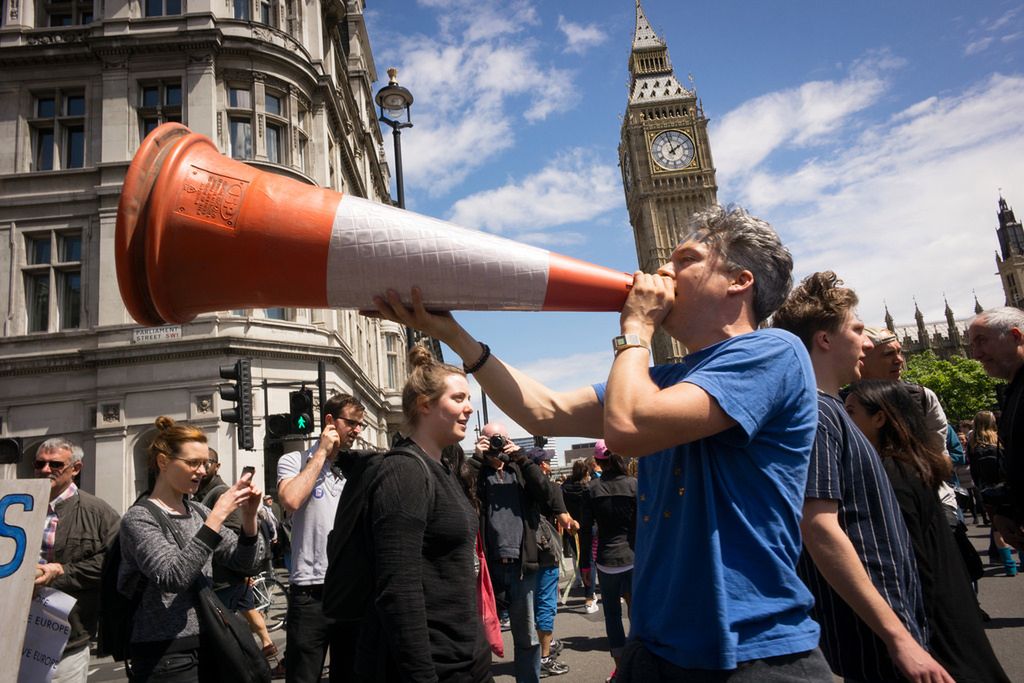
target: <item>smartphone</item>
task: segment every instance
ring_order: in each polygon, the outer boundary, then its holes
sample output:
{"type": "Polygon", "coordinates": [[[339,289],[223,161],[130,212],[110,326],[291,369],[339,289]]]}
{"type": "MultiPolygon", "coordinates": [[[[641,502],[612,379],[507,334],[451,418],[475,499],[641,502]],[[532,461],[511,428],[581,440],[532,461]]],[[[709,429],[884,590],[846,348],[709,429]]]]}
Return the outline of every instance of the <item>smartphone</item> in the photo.
{"type": "Polygon", "coordinates": [[[246,466],[242,468],[241,478],[245,478],[248,474],[250,482],[254,476],[255,472],[255,466],[246,466]]]}

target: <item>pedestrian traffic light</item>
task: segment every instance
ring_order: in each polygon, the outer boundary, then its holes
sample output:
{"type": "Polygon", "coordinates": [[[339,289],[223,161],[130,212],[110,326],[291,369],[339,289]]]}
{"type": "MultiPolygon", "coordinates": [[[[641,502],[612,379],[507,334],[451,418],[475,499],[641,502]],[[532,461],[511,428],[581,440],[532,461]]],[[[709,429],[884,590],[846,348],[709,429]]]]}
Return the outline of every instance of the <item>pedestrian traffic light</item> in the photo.
{"type": "Polygon", "coordinates": [[[221,399],[235,403],[235,407],[226,409],[221,411],[221,419],[226,422],[237,424],[237,430],[239,447],[244,450],[254,450],[251,359],[239,359],[234,365],[220,366],[220,378],[232,380],[233,384],[221,385],[218,389],[221,399]]]}
{"type": "Polygon", "coordinates": [[[306,434],[310,433],[314,430],[313,419],[313,394],[312,390],[303,388],[297,391],[291,392],[289,397],[290,409],[290,432],[297,434],[306,434]]]}
{"type": "Polygon", "coordinates": [[[291,417],[290,413],[269,414],[265,420],[267,436],[274,439],[281,439],[287,437],[291,432],[291,417]]]}
{"type": "Polygon", "coordinates": [[[19,437],[6,437],[0,439],[0,464],[18,464],[22,455],[22,439],[19,437]]]}

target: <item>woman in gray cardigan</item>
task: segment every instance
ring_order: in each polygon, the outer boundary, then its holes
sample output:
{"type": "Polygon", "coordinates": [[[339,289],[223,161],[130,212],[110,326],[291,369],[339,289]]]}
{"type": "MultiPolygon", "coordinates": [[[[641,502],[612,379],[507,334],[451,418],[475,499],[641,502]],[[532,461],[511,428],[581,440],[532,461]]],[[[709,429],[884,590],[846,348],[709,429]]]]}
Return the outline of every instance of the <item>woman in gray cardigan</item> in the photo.
{"type": "Polygon", "coordinates": [[[265,551],[257,520],[262,491],[253,486],[248,473],[221,495],[211,510],[187,501],[198,489],[209,459],[205,434],[198,428],[161,416],[155,422],[157,433],[149,448],[149,463],[157,478],[145,504],[132,505],[122,518],[120,535],[122,555],[118,586],[124,595],[135,595],[140,585],[144,585],[135,615],[129,650],[129,680],[171,683],[198,681],[199,626],[195,609],[197,581],[211,580],[213,561],[254,574],[265,551]],[[234,510],[241,510],[243,535],[239,536],[222,525],[234,510]],[[187,542],[182,549],[169,529],[174,528],[187,542]],[[156,515],[163,515],[169,532],[165,533],[156,515]]]}

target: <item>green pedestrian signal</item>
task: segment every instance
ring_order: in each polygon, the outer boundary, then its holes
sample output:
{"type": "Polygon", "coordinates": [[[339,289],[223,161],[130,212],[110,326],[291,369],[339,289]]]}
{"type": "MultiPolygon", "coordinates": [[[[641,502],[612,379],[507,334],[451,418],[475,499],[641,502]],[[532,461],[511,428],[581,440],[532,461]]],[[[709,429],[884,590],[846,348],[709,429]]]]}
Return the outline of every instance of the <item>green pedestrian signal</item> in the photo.
{"type": "Polygon", "coordinates": [[[291,431],[296,434],[307,434],[313,431],[313,395],[312,390],[304,388],[290,393],[289,400],[290,409],[289,418],[291,431]]]}

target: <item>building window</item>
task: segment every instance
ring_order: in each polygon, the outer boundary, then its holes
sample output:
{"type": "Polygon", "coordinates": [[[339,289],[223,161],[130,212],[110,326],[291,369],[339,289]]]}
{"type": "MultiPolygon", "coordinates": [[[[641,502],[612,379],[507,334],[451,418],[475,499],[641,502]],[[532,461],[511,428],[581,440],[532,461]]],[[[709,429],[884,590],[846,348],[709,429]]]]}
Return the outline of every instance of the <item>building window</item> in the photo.
{"type": "Polygon", "coordinates": [[[268,319],[286,321],[291,320],[291,316],[289,314],[289,309],[281,307],[277,307],[275,308],[269,308],[265,309],[265,317],[268,319]]]}
{"type": "Polygon", "coordinates": [[[182,122],[182,88],[179,80],[141,83],[139,88],[140,94],[139,116],[141,137],[143,138],[164,122],[182,122]]]}
{"type": "Polygon", "coordinates": [[[46,2],[42,3],[43,13],[39,26],[61,27],[90,24],[94,21],[93,6],[93,0],[59,0],[54,2],[46,2]]]}
{"type": "Polygon", "coordinates": [[[233,4],[234,18],[240,20],[251,21],[251,0],[233,0],[233,4]]]}
{"type": "Polygon", "coordinates": [[[287,32],[294,37],[298,38],[301,30],[300,13],[299,15],[300,5],[299,0],[285,0],[286,26],[287,32]]]}
{"type": "Polygon", "coordinates": [[[23,269],[26,302],[27,332],[43,332],[78,328],[81,323],[81,234],[51,231],[25,235],[26,263],[23,269]]]}
{"type": "Polygon", "coordinates": [[[229,86],[228,93],[229,137],[230,157],[237,159],[251,159],[253,155],[253,116],[251,90],[247,87],[239,87],[229,86]]]}
{"type": "Polygon", "coordinates": [[[259,6],[260,14],[260,22],[274,28],[279,28],[279,15],[277,2],[270,0],[260,0],[259,6]]]}
{"type": "Polygon", "coordinates": [[[385,340],[386,362],[386,387],[397,390],[400,386],[400,347],[398,335],[393,333],[385,333],[385,340]]]}
{"type": "Polygon", "coordinates": [[[57,90],[37,94],[34,99],[34,117],[28,121],[31,132],[33,157],[31,171],[45,171],[85,167],[85,97],[83,93],[57,90]]]}
{"type": "Polygon", "coordinates": [[[177,15],[182,14],[182,0],[145,0],[145,17],[153,17],[177,15]]]}
{"type": "Polygon", "coordinates": [[[265,95],[264,107],[266,119],[266,154],[270,162],[280,164],[286,163],[285,148],[285,143],[288,139],[287,130],[288,123],[284,106],[286,101],[283,95],[276,94],[268,90],[265,95]]]}

